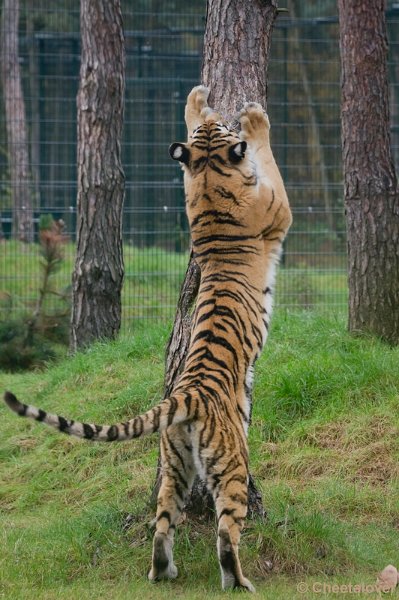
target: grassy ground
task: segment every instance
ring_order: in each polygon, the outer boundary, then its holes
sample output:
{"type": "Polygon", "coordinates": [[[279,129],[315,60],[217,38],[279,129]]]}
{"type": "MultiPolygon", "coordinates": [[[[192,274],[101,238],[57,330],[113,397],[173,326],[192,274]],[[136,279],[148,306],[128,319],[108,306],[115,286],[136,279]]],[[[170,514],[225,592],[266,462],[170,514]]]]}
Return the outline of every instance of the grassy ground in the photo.
{"type": "MultiPolygon", "coordinates": [[[[390,563],[399,567],[399,369],[399,349],[391,349],[373,340],[350,338],[341,319],[329,319],[308,313],[276,314],[268,346],[257,367],[253,421],[250,433],[251,469],[261,487],[269,518],[265,522],[249,521],[243,535],[241,555],[244,569],[258,589],[258,597],[276,600],[349,597],[347,593],[323,593],[321,585],[374,585],[377,572],[390,563]]],[[[73,599],[104,598],[193,599],[234,597],[219,592],[219,574],[215,556],[215,522],[185,521],[178,530],[175,559],[181,575],[175,582],[153,585],[145,581],[151,554],[151,534],[147,525],[152,516],[147,504],[153,482],[157,453],[157,436],[121,445],[94,445],[65,437],[35,423],[19,420],[0,405],[0,597],[11,599],[73,599]]],[[[18,375],[0,374],[0,389],[9,388],[23,399],[65,415],[98,423],[124,419],[155,404],[162,394],[163,354],[169,329],[162,325],[147,325],[111,344],[100,344],[41,372],[18,375]]],[[[374,598],[378,594],[356,593],[356,598],[374,598]]]]}

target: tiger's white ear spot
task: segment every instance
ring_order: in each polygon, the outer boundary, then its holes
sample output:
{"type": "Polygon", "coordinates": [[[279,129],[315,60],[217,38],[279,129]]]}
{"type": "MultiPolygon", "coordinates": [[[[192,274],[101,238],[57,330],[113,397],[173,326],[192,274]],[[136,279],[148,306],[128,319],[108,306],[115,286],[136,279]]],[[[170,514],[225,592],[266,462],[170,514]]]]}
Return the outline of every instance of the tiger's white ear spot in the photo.
{"type": "Polygon", "coordinates": [[[237,163],[240,161],[245,157],[245,153],[247,148],[247,144],[244,140],[240,142],[236,144],[235,144],[229,148],[229,157],[232,163],[237,163]]]}
{"type": "Polygon", "coordinates": [[[169,148],[169,154],[172,159],[184,164],[188,165],[190,158],[190,152],[188,148],[185,144],[181,143],[173,143],[169,148]]]}
{"type": "Polygon", "coordinates": [[[173,151],[173,158],[177,160],[178,160],[181,158],[183,154],[183,150],[181,146],[176,146],[173,151]]]}
{"type": "Polygon", "coordinates": [[[242,145],[241,143],[236,145],[232,148],[232,151],[237,157],[242,158],[243,154],[242,145]]]}

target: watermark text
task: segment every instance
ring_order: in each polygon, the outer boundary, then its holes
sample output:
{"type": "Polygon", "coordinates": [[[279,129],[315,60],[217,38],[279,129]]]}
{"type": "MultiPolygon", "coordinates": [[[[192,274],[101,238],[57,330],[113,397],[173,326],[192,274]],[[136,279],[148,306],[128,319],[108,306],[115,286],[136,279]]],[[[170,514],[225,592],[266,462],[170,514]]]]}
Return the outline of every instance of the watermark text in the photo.
{"type": "Polygon", "coordinates": [[[299,582],[297,585],[297,591],[302,594],[312,592],[316,594],[373,594],[381,592],[386,593],[392,591],[392,586],[382,583],[374,583],[370,584],[360,583],[354,583],[350,582],[345,584],[332,583],[315,581],[310,583],[304,582],[299,582]]]}

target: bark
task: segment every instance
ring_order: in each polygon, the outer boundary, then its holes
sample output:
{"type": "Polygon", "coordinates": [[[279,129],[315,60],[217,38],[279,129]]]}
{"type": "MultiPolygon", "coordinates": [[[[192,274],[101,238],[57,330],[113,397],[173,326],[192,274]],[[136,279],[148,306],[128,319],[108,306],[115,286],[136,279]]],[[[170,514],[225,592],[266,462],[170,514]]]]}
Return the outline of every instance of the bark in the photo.
{"type": "MultiPolygon", "coordinates": [[[[210,88],[210,105],[215,107],[229,121],[234,124],[237,111],[248,101],[257,101],[266,107],[267,79],[267,68],[273,23],[277,13],[277,3],[273,0],[253,0],[249,3],[238,0],[208,0],[202,73],[202,82],[210,88]]],[[[190,339],[191,315],[200,282],[200,270],[191,256],[180,296],[175,321],[167,352],[165,386],[166,396],[173,389],[184,366],[184,362],[190,339]]],[[[214,503],[202,482],[197,477],[186,509],[190,512],[196,514],[208,513],[214,503]]],[[[265,513],[260,493],[257,489],[252,475],[250,475],[248,494],[248,508],[250,516],[257,515],[263,517],[265,513]]],[[[157,477],[151,500],[155,503],[161,475],[158,463],[157,477]]]]}
{"type": "Polygon", "coordinates": [[[26,16],[26,23],[28,42],[29,72],[29,85],[31,117],[30,136],[30,147],[31,169],[35,206],[41,208],[40,189],[40,110],[39,102],[40,100],[40,87],[38,57],[39,51],[37,42],[35,38],[34,17],[33,18],[34,2],[28,5],[28,10],[26,16]]]}
{"type": "Polygon", "coordinates": [[[80,84],[77,98],[78,112],[78,140],[77,253],[73,278],[73,298],[70,345],[72,351],[86,346],[97,339],[112,339],[119,333],[121,318],[121,293],[124,271],[122,249],[122,213],[124,194],[124,175],[121,164],[120,151],[124,101],[124,75],[125,55],[120,0],[81,0],[81,26],[82,46],[80,84]]]}
{"type": "Polygon", "coordinates": [[[267,89],[267,69],[273,23],[277,14],[277,0],[253,0],[245,2],[238,0],[208,0],[202,72],[202,82],[210,88],[209,105],[214,105],[221,114],[230,121],[247,101],[259,102],[266,107],[267,89]]]}
{"type": "Polygon", "coordinates": [[[4,0],[3,5],[1,24],[1,75],[5,109],[11,188],[13,211],[13,222],[12,229],[13,237],[25,242],[32,242],[34,234],[32,204],[31,198],[29,164],[25,106],[22,87],[18,48],[19,0],[4,0]]]}
{"type": "Polygon", "coordinates": [[[393,162],[390,142],[387,70],[387,43],[384,0],[369,2],[365,0],[339,0],[340,34],[340,43],[342,70],[342,106],[341,110],[345,200],[348,238],[349,298],[349,330],[353,332],[364,332],[371,333],[393,344],[399,343],[399,203],[398,184],[393,162]]]}

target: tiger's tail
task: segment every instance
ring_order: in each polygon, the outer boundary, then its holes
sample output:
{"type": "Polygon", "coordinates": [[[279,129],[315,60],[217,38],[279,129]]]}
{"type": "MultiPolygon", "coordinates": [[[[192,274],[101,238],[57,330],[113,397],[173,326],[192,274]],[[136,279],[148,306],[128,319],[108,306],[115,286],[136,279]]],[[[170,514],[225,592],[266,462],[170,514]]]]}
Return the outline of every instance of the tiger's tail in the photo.
{"type": "Polygon", "coordinates": [[[112,425],[98,425],[79,422],[46,412],[34,406],[21,403],[12,392],[7,391],[4,395],[4,401],[12,411],[23,417],[27,417],[46,424],[66,434],[94,441],[108,442],[113,441],[126,441],[163,430],[169,426],[185,422],[193,419],[193,404],[197,405],[194,416],[198,416],[198,407],[197,402],[192,402],[193,398],[189,392],[184,392],[173,394],[148,411],[125,422],[112,425]]]}

